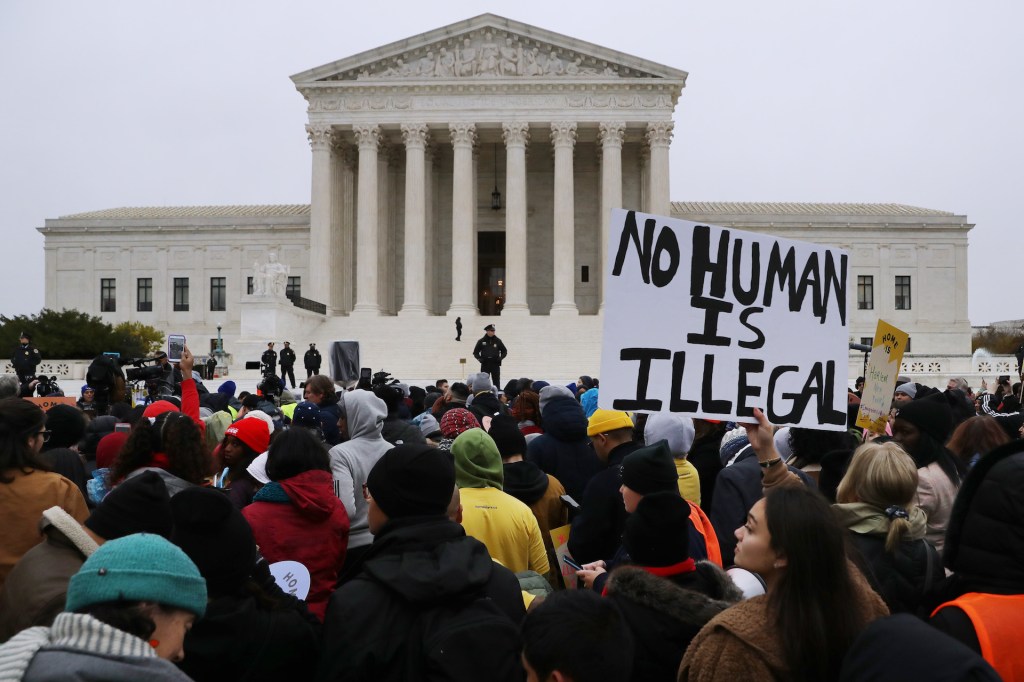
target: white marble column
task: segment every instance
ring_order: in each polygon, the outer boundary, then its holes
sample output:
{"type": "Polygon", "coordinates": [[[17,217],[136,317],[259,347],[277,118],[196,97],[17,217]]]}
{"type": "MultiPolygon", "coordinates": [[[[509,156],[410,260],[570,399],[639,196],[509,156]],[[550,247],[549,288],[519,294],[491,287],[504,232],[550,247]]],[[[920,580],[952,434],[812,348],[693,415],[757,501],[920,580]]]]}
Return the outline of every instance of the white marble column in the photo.
{"type": "Polygon", "coordinates": [[[429,130],[425,123],[401,124],[402,134],[406,149],[405,172],[404,272],[404,300],[399,315],[427,315],[425,291],[426,261],[426,187],[425,148],[429,130]]]}
{"type": "Polygon", "coordinates": [[[575,301],[575,264],[574,241],[575,224],[573,155],[577,126],[576,122],[553,122],[551,136],[554,149],[554,180],[553,255],[554,262],[553,301],[550,311],[552,315],[576,315],[578,311],[575,301]]]}
{"type": "Polygon", "coordinates": [[[604,305],[604,286],[607,264],[608,244],[612,209],[622,208],[622,148],[626,126],[624,122],[608,122],[599,124],[599,139],[602,150],[601,177],[601,227],[599,251],[600,255],[598,275],[600,310],[604,305]]]}
{"type": "Polygon", "coordinates": [[[354,173],[356,162],[356,152],[351,145],[344,143],[336,134],[332,148],[332,207],[330,248],[331,285],[328,295],[327,305],[328,315],[340,315],[348,313],[352,307],[352,294],[355,275],[353,271],[355,262],[354,251],[354,224],[353,213],[355,202],[354,188],[355,184],[354,173]]]}
{"type": "Polygon", "coordinates": [[[526,149],[529,138],[529,125],[523,122],[503,123],[503,138],[506,145],[507,168],[506,173],[506,237],[505,292],[506,300],[502,310],[502,316],[530,315],[527,300],[527,194],[526,149]]]}
{"type": "Polygon", "coordinates": [[[303,283],[303,294],[309,299],[329,305],[329,295],[333,273],[331,266],[331,249],[332,217],[334,210],[332,148],[332,130],[330,124],[308,124],[306,129],[312,151],[312,170],[310,222],[309,269],[309,283],[303,283]]]}
{"type": "Polygon", "coordinates": [[[476,273],[476,256],[474,228],[476,207],[474,201],[473,147],[476,137],[476,126],[471,123],[453,123],[449,126],[453,148],[452,246],[452,298],[448,316],[471,315],[477,312],[476,297],[473,285],[476,273]]]}
{"type": "Polygon", "coordinates": [[[646,137],[650,151],[649,194],[649,212],[668,217],[671,209],[670,202],[669,171],[669,151],[674,125],[671,120],[648,123],[646,137]]]}
{"type": "Polygon", "coordinates": [[[378,290],[378,152],[381,138],[380,129],[378,125],[356,125],[354,131],[359,150],[357,218],[357,243],[356,266],[357,272],[356,301],[352,315],[379,315],[378,290]]]}

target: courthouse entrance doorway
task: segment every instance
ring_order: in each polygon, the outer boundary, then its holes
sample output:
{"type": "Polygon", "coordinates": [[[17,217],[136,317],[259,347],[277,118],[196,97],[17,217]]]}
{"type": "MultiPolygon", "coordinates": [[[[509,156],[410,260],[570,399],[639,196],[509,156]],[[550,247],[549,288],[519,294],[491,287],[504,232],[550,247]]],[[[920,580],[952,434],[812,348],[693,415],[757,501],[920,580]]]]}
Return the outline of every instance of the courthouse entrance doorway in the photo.
{"type": "Polygon", "coordinates": [[[505,299],[504,291],[505,285],[505,233],[499,231],[478,233],[477,252],[478,273],[477,274],[478,308],[482,316],[489,316],[500,315],[505,299]]]}

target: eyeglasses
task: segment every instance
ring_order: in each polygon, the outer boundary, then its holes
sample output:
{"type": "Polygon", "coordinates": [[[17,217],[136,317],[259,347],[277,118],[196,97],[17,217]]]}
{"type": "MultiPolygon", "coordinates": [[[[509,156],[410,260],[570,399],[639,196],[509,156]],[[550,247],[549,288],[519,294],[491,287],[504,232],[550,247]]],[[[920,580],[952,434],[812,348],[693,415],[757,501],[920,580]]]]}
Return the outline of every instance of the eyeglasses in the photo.
{"type": "Polygon", "coordinates": [[[362,492],[364,499],[368,502],[373,498],[369,491],[366,483],[362,483],[362,492]]]}
{"type": "Polygon", "coordinates": [[[43,430],[38,432],[37,431],[37,435],[42,437],[44,443],[48,442],[50,438],[52,431],[50,430],[43,430]]]}

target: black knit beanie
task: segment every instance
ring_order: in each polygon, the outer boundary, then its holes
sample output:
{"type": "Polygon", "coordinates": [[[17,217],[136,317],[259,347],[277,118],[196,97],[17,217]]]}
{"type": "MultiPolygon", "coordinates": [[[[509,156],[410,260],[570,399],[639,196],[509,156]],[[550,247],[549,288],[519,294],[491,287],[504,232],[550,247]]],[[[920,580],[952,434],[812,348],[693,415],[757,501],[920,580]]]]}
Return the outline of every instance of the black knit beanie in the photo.
{"type": "Polygon", "coordinates": [[[210,594],[234,594],[252,573],[257,561],[257,550],[250,525],[221,489],[190,487],[175,495],[170,501],[175,525],[170,540],[181,548],[195,564],[206,581],[210,594]]]}
{"type": "Polygon", "coordinates": [[[688,503],[676,493],[656,492],[644,496],[626,522],[622,541],[634,564],[645,566],[670,566],[685,561],[689,556],[688,552],[689,528],[688,522],[690,511],[688,503]]]}
{"type": "Polygon", "coordinates": [[[46,444],[45,449],[68,448],[77,445],[85,434],[87,424],[85,416],[81,410],[74,406],[61,404],[53,406],[46,414],[46,429],[51,431],[50,437],[46,444]]]}
{"type": "Polygon", "coordinates": [[[515,418],[505,415],[499,415],[492,418],[488,433],[495,442],[503,459],[516,455],[520,455],[525,457],[527,448],[525,437],[519,428],[515,418]]]}
{"type": "Polygon", "coordinates": [[[84,525],[106,541],[137,533],[156,534],[169,539],[174,525],[168,491],[160,475],[153,471],[147,471],[129,478],[114,488],[94,510],[84,525]]]}
{"type": "Polygon", "coordinates": [[[911,401],[900,405],[895,418],[904,420],[916,426],[919,430],[928,435],[939,444],[944,444],[952,428],[952,412],[941,395],[934,400],[930,397],[911,401]]]}
{"type": "Polygon", "coordinates": [[[402,444],[386,452],[372,468],[367,478],[367,488],[377,506],[391,519],[414,516],[444,515],[453,496],[455,484],[455,469],[451,455],[424,444],[402,444]]]}
{"type": "Polygon", "coordinates": [[[625,486],[642,495],[658,492],[675,491],[678,496],[678,475],[669,445],[665,439],[630,453],[624,458],[622,464],[622,482],[625,486]]]}

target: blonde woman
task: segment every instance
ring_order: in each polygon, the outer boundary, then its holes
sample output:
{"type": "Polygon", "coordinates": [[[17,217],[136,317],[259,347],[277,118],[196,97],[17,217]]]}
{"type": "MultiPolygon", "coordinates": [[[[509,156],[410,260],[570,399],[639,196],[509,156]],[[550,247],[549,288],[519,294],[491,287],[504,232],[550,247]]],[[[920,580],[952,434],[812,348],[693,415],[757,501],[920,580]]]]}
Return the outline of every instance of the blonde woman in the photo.
{"type": "Polygon", "coordinates": [[[834,510],[841,523],[847,528],[854,560],[893,613],[918,611],[923,594],[944,575],[938,553],[925,539],[927,516],[915,503],[918,485],[918,471],[915,462],[896,442],[868,443],[856,449],[846,474],[839,484],[834,510]]]}

